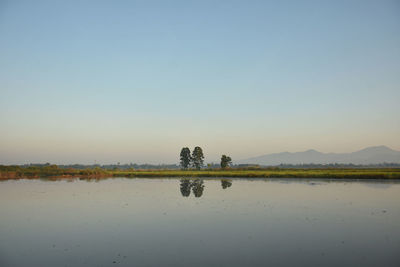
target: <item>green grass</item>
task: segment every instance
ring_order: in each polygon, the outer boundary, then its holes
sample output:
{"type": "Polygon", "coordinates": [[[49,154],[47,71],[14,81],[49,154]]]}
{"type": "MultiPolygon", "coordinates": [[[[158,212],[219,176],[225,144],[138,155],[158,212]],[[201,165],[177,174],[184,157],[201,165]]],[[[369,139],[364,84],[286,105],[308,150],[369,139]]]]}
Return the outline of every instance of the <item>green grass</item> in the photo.
{"type": "Polygon", "coordinates": [[[129,177],[209,177],[252,178],[331,178],[366,179],[400,179],[400,169],[284,169],[262,170],[205,170],[197,171],[191,170],[187,171],[175,170],[149,171],[145,170],[141,171],[113,171],[112,176],[129,177]]]}
{"type": "Polygon", "coordinates": [[[14,166],[0,166],[0,179],[7,179],[30,178],[55,177],[80,177],[78,176],[87,177],[108,177],[113,175],[109,172],[101,168],[87,169],[77,169],[67,168],[69,169],[60,168],[56,165],[50,165],[41,167],[33,166],[28,167],[14,166]]]}
{"type": "Polygon", "coordinates": [[[64,169],[54,165],[39,167],[1,166],[0,167],[0,179],[38,178],[47,177],[57,177],[61,178],[78,177],[149,177],[208,177],[251,178],[336,178],[359,179],[400,179],[400,169],[387,169],[383,168],[379,169],[338,169],[334,168],[328,169],[281,169],[277,168],[253,169],[232,169],[222,170],[218,169],[208,170],[120,170],[107,170],[99,168],[91,169],[64,169]]]}

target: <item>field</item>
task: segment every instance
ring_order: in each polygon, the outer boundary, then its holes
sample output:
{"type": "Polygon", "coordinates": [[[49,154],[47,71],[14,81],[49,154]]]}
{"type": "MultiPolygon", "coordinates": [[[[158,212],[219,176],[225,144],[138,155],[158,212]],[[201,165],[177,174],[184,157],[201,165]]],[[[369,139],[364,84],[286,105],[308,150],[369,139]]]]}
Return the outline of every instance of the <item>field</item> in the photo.
{"type": "Polygon", "coordinates": [[[88,169],[84,169],[60,168],[55,165],[48,165],[50,166],[38,167],[4,166],[0,166],[0,179],[15,179],[26,178],[31,179],[47,177],[67,178],[74,177],[94,177],[98,178],[115,177],[142,177],[146,178],[157,177],[191,177],[252,178],[335,178],[358,179],[400,179],[400,169],[393,168],[369,169],[338,169],[334,168],[324,169],[299,169],[271,168],[249,169],[228,169],[224,170],[218,169],[190,170],[119,170],[121,169],[108,170],[100,168],[88,169]]]}

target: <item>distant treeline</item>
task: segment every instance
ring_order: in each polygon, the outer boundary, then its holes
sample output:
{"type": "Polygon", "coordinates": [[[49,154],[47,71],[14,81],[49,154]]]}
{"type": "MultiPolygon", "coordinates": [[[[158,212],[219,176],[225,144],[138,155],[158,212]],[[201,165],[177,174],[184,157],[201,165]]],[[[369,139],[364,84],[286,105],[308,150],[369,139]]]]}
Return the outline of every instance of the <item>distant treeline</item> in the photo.
{"type": "MultiPolygon", "coordinates": [[[[400,163],[388,163],[374,164],[362,165],[333,163],[335,164],[283,164],[272,166],[268,166],[253,164],[234,164],[230,166],[230,169],[247,170],[253,170],[274,169],[278,168],[285,169],[325,169],[336,168],[340,169],[375,168],[400,168],[400,163]]],[[[128,164],[88,164],[90,165],[82,164],[55,165],[60,169],[64,169],[85,170],[89,169],[116,170],[177,170],[181,168],[181,166],[176,164],[135,164],[132,163],[128,164]]],[[[8,166],[0,165],[0,171],[6,167],[11,168],[21,167],[22,168],[56,166],[49,163],[41,164],[32,164],[14,165],[8,166]]],[[[221,168],[220,164],[213,163],[209,163],[202,169],[209,170],[219,169],[221,168]]]]}
{"type": "MultiPolygon", "coordinates": [[[[274,167],[285,168],[301,168],[299,169],[305,168],[309,168],[313,169],[318,168],[316,169],[333,168],[339,168],[341,169],[346,168],[344,169],[353,168],[400,168],[400,164],[398,163],[390,163],[370,164],[363,165],[359,164],[343,164],[339,163],[325,164],[316,164],[310,163],[312,164],[281,164],[274,167]]],[[[262,167],[266,167],[268,166],[264,166],[262,167]]]]}
{"type": "MultiPolygon", "coordinates": [[[[181,168],[176,164],[135,164],[132,163],[128,164],[71,164],[63,165],[65,164],[57,165],[60,168],[64,169],[68,169],[70,168],[79,170],[88,169],[100,168],[106,170],[114,170],[118,169],[120,170],[141,169],[145,169],[149,170],[152,169],[156,170],[169,169],[173,170],[181,168]]],[[[49,166],[52,164],[48,163],[43,164],[39,164],[33,163],[35,164],[29,164],[19,165],[17,166],[26,167],[42,167],[49,166]]]]}

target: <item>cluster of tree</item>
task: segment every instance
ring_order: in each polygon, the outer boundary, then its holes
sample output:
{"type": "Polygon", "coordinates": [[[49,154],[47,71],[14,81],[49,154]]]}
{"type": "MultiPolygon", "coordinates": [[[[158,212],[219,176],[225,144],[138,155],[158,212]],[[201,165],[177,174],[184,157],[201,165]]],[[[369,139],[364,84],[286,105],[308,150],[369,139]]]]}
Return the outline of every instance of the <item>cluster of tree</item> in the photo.
{"type": "Polygon", "coordinates": [[[180,164],[181,168],[186,170],[190,167],[192,167],[198,170],[200,170],[204,163],[204,155],[202,150],[200,146],[196,146],[193,151],[192,153],[191,153],[189,148],[187,147],[182,148],[180,154],[180,164]]]}
{"type": "MultiPolygon", "coordinates": [[[[189,147],[184,147],[181,149],[180,156],[180,165],[182,169],[186,170],[190,167],[192,167],[198,170],[200,170],[203,166],[204,160],[204,156],[202,148],[198,146],[196,146],[191,154],[189,147]]],[[[229,156],[223,155],[222,154],[220,165],[221,168],[224,169],[232,165],[232,160],[229,156]]],[[[212,168],[212,164],[208,164],[208,168],[212,168]]]]}

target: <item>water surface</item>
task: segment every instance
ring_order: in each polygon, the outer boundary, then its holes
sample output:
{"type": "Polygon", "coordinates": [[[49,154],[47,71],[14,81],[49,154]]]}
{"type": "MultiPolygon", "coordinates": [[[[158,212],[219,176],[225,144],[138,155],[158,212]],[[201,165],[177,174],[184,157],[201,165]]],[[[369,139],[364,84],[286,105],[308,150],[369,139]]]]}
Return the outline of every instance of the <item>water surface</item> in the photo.
{"type": "Polygon", "coordinates": [[[228,180],[212,179],[137,179],[116,178],[101,180],[67,180],[57,181],[35,180],[12,180],[0,182],[0,266],[400,266],[400,184],[392,181],[365,181],[277,179],[232,179],[228,180]]]}

